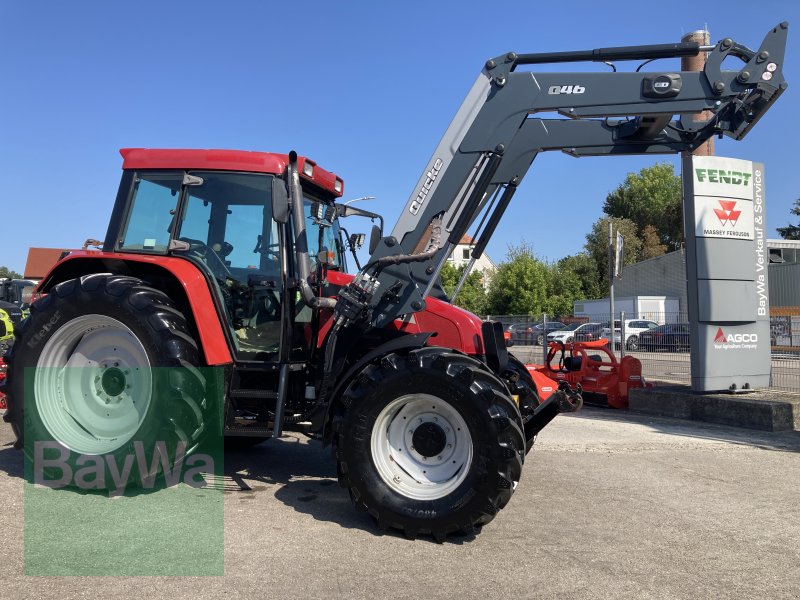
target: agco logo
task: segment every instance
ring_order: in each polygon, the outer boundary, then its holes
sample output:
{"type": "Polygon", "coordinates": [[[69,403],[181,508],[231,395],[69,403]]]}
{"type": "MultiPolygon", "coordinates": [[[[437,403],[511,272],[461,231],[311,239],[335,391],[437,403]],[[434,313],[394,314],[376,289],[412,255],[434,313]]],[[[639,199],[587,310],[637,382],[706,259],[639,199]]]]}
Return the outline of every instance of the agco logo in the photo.
{"type": "Polygon", "coordinates": [[[556,85],[548,87],[548,94],[551,95],[574,94],[583,94],[585,91],[585,87],[578,85],[556,85]]]}
{"type": "Polygon", "coordinates": [[[754,333],[741,333],[725,334],[721,327],[719,327],[714,340],[715,347],[720,347],[724,349],[733,348],[738,348],[742,347],[747,348],[754,348],[758,341],[758,335],[754,333]]]}
{"type": "Polygon", "coordinates": [[[730,223],[732,227],[735,227],[738,220],[741,214],[741,211],[734,210],[737,203],[736,201],[718,200],[721,208],[713,210],[723,227],[730,223]]]}

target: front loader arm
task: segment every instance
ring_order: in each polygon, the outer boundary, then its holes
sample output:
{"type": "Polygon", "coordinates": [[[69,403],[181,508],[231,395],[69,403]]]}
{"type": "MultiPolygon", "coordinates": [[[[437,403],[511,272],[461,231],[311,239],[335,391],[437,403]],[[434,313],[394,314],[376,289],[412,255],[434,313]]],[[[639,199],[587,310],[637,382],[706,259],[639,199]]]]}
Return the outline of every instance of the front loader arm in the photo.
{"type": "Polygon", "coordinates": [[[442,294],[436,283],[443,264],[472,222],[483,211],[485,225],[471,256],[478,258],[512,196],[539,151],[559,150],[574,156],[634,154],[669,154],[693,150],[713,135],[726,135],[741,140],[787,87],[782,71],[788,25],[783,23],[769,31],[757,52],[726,39],[706,48],[694,43],[616,48],[544,54],[507,54],[488,61],[437,147],[390,236],[380,242],[363,274],[370,282],[360,300],[366,305],[362,315],[376,328],[404,315],[424,309],[427,294],[442,294]],[[702,51],[710,51],[704,71],[550,73],[518,70],[520,66],[559,62],[641,60],[695,55],[702,51]],[[431,236],[432,223],[440,237],[438,251],[419,256],[431,236]],[[724,58],[733,55],[744,63],[739,71],[721,70],[724,58]],[[711,111],[708,120],[696,120],[701,111],[711,111]],[[553,112],[565,118],[552,119],[553,112]]]}

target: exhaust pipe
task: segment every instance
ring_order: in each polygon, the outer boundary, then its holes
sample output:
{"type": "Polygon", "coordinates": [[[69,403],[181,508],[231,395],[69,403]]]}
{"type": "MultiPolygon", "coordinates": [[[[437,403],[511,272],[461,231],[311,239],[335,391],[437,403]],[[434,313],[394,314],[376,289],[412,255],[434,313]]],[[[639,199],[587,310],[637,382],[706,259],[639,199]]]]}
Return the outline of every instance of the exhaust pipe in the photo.
{"type": "Polygon", "coordinates": [[[315,295],[313,290],[309,284],[308,279],[310,274],[308,248],[305,223],[304,204],[297,165],[297,154],[293,149],[289,155],[288,173],[289,177],[289,192],[295,232],[295,252],[299,278],[298,282],[302,298],[306,305],[314,309],[319,308],[334,309],[337,300],[330,298],[321,298],[315,295]]]}

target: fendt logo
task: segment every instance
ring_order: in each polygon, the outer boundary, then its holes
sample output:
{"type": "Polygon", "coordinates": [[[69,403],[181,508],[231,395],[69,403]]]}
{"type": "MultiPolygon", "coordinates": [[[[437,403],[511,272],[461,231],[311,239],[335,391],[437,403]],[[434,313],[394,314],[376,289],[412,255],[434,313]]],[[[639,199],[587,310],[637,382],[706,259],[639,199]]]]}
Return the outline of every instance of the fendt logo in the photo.
{"type": "Polygon", "coordinates": [[[737,203],[736,201],[722,200],[718,200],[721,208],[713,210],[723,227],[730,223],[731,227],[735,227],[738,220],[741,214],[741,211],[734,210],[737,203]]]}
{"type": "Polygon", "coordinates": [[[723,183],[734,185],[748,186],[752,174],[746,172],[729,170],[696,168],[695,173],[698,182],[723,183]]]}
{"type": "Polygon", "coordinates": [[[713,341],[715,349],[721,349],[725,350],[732,349],[754,349],[757,347],[758,335],[754,333],[741,333],[725,334],[720,326],[713,341]]]}
{"type": "Polygon", "coordinates": [[[548,94],[551,95],[574,94],[583,94],[585,91],[585,87],[578,85],[557,85],[548,87],[548,94]]]}

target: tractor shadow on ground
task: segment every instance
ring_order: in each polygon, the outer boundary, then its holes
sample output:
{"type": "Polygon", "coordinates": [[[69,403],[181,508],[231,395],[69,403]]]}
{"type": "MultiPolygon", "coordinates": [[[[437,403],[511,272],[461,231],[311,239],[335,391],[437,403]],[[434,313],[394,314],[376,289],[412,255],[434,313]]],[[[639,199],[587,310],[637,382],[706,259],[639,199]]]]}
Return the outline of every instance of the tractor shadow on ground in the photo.
{"type": "Polygon", "coordinates": [[[8,443],[0,446],[0,472],[6,473],[10,477],[22,479],[24,474],[24,457],[22,452],[14,448],[14,443],[8,443]]]}
{"type": "MultiPolygon", "coordinates": [[[[223,486],[227,501],[233,499],[244,503],[256,500],[259,494],[272,493],[274,497],[299,513],[306,514],[318,521],[334,523],[346,529],[359,529],[375,536],[392,536],[405,539],[403,534],[394,530],[382,532],[369,514],[359,511],[353,506],[347,491],[338,484],[335,463],[330,454],[330,448],[317,441],[309,440],[299,434],[289,433],[279,440],[269,440],[248,450],[230,449],[226,448],[223,486]]],[[[460,544],[474,540],[476,535],[449,535],[446,543],[460,544]]],[[[418,540],[436,543],[431,536],[420,535],[418,540]]]]}

